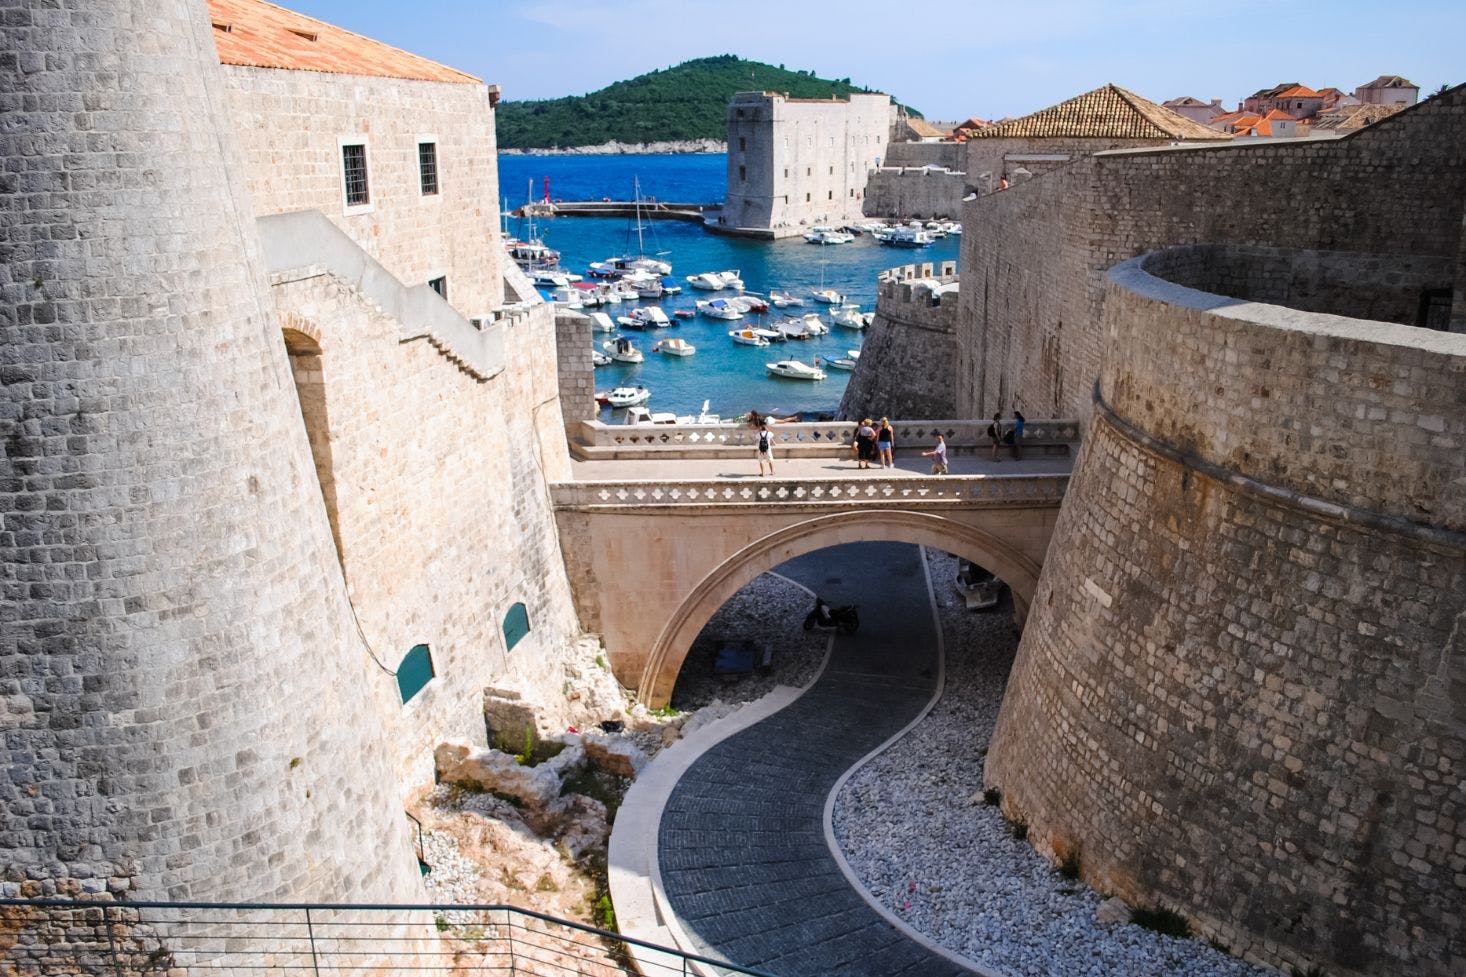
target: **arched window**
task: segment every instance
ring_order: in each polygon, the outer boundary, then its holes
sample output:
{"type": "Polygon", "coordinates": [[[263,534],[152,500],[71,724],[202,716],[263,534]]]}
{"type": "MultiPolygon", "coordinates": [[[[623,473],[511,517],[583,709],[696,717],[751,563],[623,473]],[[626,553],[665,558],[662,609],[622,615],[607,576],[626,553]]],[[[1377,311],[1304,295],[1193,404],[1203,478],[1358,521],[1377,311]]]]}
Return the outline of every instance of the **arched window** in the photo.
{"type": "Polygon", "coordinates": [[[502,628],[507,650],[511,650],[531,630],[527,614],[527,610],[524,603],[518,602],[509,609],[503,620],[502,628]]]}
{"type": "Polygon", "coordinates": [[[406,703],[422,690],[435,675],[431,654],[427,644],[418,644],[413,647],[402,660],[397,671],[397,678],[402,701],[406,703]]]}

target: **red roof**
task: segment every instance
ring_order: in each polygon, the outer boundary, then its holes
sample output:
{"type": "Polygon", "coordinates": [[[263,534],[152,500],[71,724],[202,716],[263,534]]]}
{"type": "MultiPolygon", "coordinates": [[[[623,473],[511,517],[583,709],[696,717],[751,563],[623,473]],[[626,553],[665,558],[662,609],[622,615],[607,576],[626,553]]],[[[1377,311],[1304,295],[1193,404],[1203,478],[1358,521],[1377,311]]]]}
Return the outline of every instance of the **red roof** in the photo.
{"type": "Polygon", "coordinates": [[[1300,85],[1289,88],[1275,95],[1276,98],[1319,98],[1323,97],[1320,93],[1306,86],[1300,85]]]}
{"type": "Polygon", "coordinates": [[[215,42],[220,63],[233,65],[469,84],[478,84],[480,79],[391,46],[261,0],[208,0],[215,42]]]}

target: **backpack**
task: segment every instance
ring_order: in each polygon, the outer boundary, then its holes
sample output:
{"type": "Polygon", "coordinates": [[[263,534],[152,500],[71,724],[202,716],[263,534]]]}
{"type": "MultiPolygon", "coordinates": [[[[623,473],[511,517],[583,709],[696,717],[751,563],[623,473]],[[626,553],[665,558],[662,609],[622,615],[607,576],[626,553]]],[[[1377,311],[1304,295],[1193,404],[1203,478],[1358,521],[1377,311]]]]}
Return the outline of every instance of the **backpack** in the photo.
{"type": "Polygon", "coordinates": [[[761,430],[759,434],[758,449],[761,452],[768,452],[770,447],[769,436],[769,432],[766,430],[761,430]]]}

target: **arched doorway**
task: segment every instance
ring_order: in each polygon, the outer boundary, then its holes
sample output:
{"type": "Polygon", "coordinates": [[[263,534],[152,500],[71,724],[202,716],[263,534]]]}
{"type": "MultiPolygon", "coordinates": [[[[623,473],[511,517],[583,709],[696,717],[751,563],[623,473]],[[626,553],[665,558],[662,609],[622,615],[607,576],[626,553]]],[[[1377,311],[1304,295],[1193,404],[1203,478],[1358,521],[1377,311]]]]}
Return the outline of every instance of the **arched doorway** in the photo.
{"type": "Polygon", "coordinates": [[[1011,544],[982,529],[944,516],[900,510],[875,509],[814,518],[774,532],[744,547],[705,576],[674,611],[655,642],[638,685],[641,700],[654,709],[668,704],[687,652],[712,615],[750,581],[781,563],[809,552],[846,543],[880,540],[912,543],[947,552],[982,566],[1004,580],[1012,590],[1015,618],[1020,622],[1025,618],[1038,581],[1040,566],[1011,544]]]}

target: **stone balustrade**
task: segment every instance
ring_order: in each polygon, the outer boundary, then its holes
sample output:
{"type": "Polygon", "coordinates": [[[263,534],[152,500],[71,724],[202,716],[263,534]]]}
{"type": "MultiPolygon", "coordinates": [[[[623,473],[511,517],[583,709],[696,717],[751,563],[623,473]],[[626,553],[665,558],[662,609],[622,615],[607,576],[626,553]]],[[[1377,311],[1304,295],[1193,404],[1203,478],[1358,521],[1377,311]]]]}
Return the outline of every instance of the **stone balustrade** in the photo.
{"type": "Polygon", "coordinates": [[[1020,475],[879,476],[852,478],[803,478],[750,482],[710,479],[667,481],[626,480],[561,482],[551,485],[556,510],[613,507],[680,507],[776,504],[839,507],[891,507],[974,506],[1055,505],[1062,500],[1069,481],[1068,473],[1020,475]]]}
{"type": "MultiPolygon", "coordinates": [[[[582,446],[657,449],[677,448],[752,447],[759,433],[748,425],[718,424],[658,424],[618,425],[584,420],[578,427],[578,441],[582,446]]],[[[988,448],[991,443],[987,436],[988,420],[938,420],[893,421],[898,449],[918,445],[928,448],[938,432],[945,437],[950,452],[988,448]]],[[[851,420],[840,421],[779,423],[773,427],[777,447],[795,446],[845,448],[853,442],[855,425],[851,420]]],[[[1081,423],[1070,418],[1025,421],[1024,446],[1076,446],[1081,439],[1081,423]]]]}

